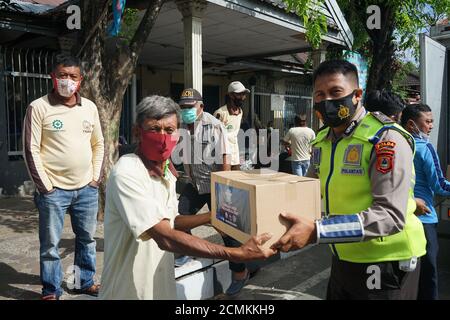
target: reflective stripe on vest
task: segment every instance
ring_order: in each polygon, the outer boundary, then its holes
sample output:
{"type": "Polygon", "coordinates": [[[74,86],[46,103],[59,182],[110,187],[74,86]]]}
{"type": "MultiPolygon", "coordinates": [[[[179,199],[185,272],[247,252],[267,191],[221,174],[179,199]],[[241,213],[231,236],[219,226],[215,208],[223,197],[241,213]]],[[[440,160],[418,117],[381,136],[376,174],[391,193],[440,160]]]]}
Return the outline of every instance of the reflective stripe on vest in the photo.
{"type": "MultiPolygon", "coordinates": [[[[321,131],[313,143],[314,153],[320,155],[320,160],[313,159],[313,164],[320,179],[325,211],[327,215],[355,214],[365,210],[371,206],[373,201],[371,186],[368,169],[373,147],[373,137],[385,125],[369,113],[362,120],[351,137],[338,139],[334,144],[326,137],[330,129],[321,131]]],[[[367,241],[354,243],[333,244],[339,259],[346,261],[360,263],[391,261],[408,259],[413,256],[420,257],[426,253],[426,242],[422,224],[414,214],[416,206],[413,194],[414,181],[412,181],[409,193],[406,218],[404,229],[396,234],[367,241]]],[[[402,131],[404,135],[410,135],[398,125],[395,130],[402,131]]]]}

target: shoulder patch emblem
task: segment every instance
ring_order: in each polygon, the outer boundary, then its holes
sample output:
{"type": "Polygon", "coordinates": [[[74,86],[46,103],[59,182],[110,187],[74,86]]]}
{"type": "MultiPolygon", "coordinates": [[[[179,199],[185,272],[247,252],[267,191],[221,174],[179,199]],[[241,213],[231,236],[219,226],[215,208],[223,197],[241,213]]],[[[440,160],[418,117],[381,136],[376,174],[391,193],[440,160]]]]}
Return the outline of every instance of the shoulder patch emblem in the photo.
{"type": "Polygon", "coordinates": [[[379,154],[386,153],[391,154],[395,154],[395,152],[394,148],[396,144],[395,142],[391,141],[381,141],[375,145],[376,153],[379,154]]]}
{"type": "Polygon", "coordinates": [[[382,154],[378,156],[377,155],[376,169],[383,174],[385,174],[393,170],[394,166],[394,156],[389,154],[382,154]]]}

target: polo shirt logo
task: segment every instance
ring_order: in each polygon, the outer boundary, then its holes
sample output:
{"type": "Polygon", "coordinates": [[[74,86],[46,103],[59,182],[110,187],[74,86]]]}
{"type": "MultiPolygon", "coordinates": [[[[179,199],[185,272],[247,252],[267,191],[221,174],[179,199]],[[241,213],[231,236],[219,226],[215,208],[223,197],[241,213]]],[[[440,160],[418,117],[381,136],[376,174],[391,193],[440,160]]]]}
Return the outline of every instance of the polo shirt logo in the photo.
{"type": "Polygon", "coordinates": [[[92,127],[93,127],[89,121],[85,120],[84,120],[82,124],[84,134],[85,133],[92,133],[92,127]]]}
{"type": "Polygon", "coordinates": [[[63,127],[63,123],[62,121],[57,119],[56,121],[55,119],[52,123],[52,127],[57,130],[61,130],[63,127]]]}

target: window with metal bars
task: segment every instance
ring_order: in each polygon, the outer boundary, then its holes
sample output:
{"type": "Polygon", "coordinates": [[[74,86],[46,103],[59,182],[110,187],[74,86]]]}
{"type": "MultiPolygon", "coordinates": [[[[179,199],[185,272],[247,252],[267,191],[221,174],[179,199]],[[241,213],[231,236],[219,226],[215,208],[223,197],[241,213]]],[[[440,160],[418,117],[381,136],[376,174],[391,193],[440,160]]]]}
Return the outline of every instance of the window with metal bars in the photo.
{"type": "Polygon", "coordinates": [[[0,106],[3,105],[2,112],[6,120],[6,137],[8,156],[10,160],[18,160],[22,158],[22,134],[23,122],[27,107],[34,100],[49,93],[52,88],[52,84],[50,74],[54,61],[55,53],[47,50],[33,50],[25,48],[16,48],[0,47],[0,84],[3,88],[4,95],[0,98],[0,106]]]}

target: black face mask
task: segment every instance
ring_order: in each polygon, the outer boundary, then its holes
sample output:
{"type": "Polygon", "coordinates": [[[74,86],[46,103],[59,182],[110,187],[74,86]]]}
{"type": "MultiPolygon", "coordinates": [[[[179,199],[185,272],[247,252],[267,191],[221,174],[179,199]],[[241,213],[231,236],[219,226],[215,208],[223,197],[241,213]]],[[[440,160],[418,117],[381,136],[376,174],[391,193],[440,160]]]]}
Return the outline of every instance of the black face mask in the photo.
{"type": "Polygon", "coordinates": [[[244,101],[242,99],[238,98],[237,98],[233,96],[234,97],[231,97],[233,104],[237,107],[242,108],[242,107],[244,103],[244,101]]]}
{"type": "Polygon", "coordinates": [[[314,103],[314,109],[322,115],[324,124],[330,127],[337,127],[351,120],[356,111],[358,104],[353,104],[352,99],[354,95],[356,90],[349,95],[339,99],[331,100],[324,100],[318,103],[314,103]]]}

